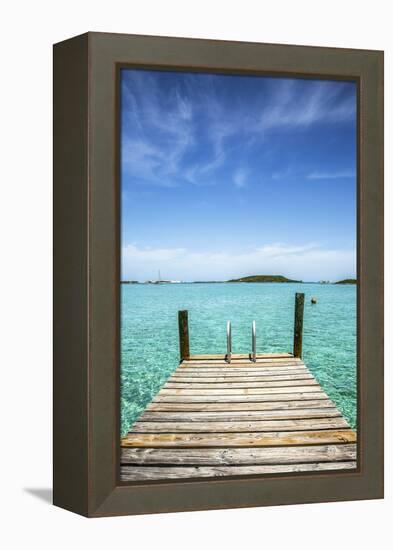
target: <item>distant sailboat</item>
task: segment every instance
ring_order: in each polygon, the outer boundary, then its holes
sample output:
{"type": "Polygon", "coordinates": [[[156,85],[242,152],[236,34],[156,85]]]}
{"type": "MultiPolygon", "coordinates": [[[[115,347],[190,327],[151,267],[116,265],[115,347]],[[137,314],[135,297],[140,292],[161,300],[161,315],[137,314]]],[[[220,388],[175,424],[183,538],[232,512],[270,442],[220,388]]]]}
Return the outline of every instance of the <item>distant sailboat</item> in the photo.
{"type": "Polygon", "coordinates": [[[152,281],[154,285],[155,284],[161,284],[161,279],[160,270],[158,270],[158,279],[156,281],[152,281]]]}

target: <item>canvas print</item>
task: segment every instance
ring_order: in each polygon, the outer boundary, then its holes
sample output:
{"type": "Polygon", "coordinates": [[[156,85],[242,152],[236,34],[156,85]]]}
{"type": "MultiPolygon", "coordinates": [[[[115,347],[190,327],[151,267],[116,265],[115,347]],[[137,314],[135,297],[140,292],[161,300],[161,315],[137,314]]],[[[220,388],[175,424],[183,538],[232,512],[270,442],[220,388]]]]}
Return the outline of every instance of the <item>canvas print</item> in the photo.
{"type": "Polygon", "coordinates": [[[357,83],[353,81],[123,68],[120,72],[119,96],[121,223],[120,460],[120,480],[125,483],[207,479],[243,476],[311,475],[316,472],[346,472],[357,468],[357,258],[357,83]]]}

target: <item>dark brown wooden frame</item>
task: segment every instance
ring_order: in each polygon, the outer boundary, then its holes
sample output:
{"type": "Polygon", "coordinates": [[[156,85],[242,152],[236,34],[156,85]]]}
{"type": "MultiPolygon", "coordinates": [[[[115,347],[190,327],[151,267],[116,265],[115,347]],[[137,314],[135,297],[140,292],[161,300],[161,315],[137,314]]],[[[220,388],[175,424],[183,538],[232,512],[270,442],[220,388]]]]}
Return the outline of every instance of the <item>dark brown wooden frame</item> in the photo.
{"type": "Polygon", "coordinates": [[[383,498],[383,52],[373,51],[95,33],[89,33],[54,45],[54,56],[54,504],[89,517],[117,515],[379,498],[383,498]],[[117,85],[119,70],[122,66],[168,69],[297,76],[356,80],[358,84],[358,340],[358,416],[359,466],[356,471],[207,480],[162,482],[121,485],[119,479],[119,227],[117,85]]]}

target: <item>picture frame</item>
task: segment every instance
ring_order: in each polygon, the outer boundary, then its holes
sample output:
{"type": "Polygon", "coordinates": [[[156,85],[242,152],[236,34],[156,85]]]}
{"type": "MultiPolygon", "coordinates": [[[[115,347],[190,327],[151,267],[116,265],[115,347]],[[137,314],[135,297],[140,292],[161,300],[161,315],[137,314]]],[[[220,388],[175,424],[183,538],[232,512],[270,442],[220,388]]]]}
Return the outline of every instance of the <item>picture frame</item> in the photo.
{"type": "Polygon", "coordinates": [[[92,32],[54,45],[54,341],[53,480],[55,505],[89,517],[199,510],[383,498],[383,52],[376,51],[99,33],[92,32]],[[317,78],[352,79],[358,82],[357,251],[358,283],[357,313],[358,399],[358,467],[356,471],[220,479],[154,482],[121,483],[119,479],[119,426],[120,242],[119,229],[120,193],[118,92],[119,71],[122,67],[317,78]]]}

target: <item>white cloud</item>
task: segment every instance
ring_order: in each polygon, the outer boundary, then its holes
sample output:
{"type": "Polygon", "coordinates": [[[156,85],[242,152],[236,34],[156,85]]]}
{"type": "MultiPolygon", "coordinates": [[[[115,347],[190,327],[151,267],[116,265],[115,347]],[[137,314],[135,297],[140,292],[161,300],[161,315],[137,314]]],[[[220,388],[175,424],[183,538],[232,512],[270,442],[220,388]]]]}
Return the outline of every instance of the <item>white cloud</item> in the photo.
{"type": "Polygon", "coordinates": [[[341,171],[337,172],[313,172],[307,175],[307,179],[315,180],[336,179],[351,179],[356,177],[356,174],[352,171],[341,171]]]}
{"type": "Polygon", "coordinates": [[[191,251],[184,248],[141,248],[133,244],[125,245],[122,250],[122,276],[126,279],[146,280],[155,278],[160,268],[162,278],[178,280],[226,280],[232,278],[256,274],[264,274],[283,275],[288,277],[307,281],[332,280],[353,276],[356,272],[356,260],[355,251],[351,249],[345,250],[326,249],[312,243],[296,246],[280,243],[268,244],[242,252],[236,251],[191,251]]]}
{"type": "Polygon", "coordinates": [[[247,175],[245,171],[240,169],[235,172],[233,179],[234,183],[237,188],[243,188],[247,186],[246,179],[247,175]]]}

